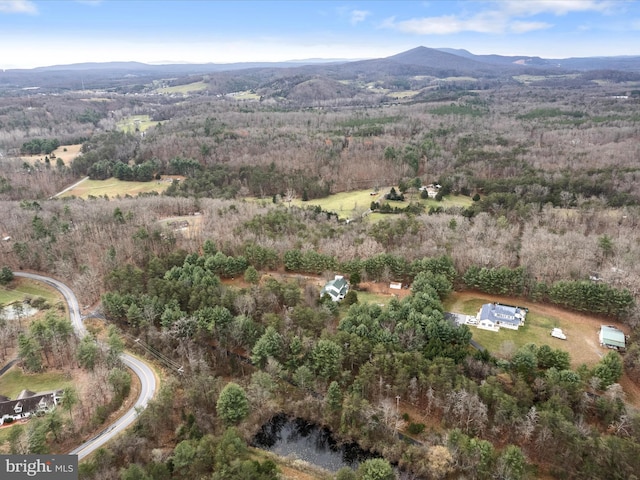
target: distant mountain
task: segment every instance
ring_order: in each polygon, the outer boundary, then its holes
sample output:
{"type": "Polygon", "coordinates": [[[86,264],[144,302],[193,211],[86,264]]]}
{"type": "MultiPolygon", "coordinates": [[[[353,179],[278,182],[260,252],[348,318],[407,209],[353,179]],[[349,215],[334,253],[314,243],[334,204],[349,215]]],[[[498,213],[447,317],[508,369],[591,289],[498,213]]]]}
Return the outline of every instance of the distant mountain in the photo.
{"type": "Polygon", "coordinates": [[[546,60],[539,57],[521,56],[504,56],[492,54],[490,55],[476,55],[464,49],[456,49],[442,48],[437,50],[484,63],[488,63],[498,65],[511,65],[534,66],[547,67],[552,66],[557,66],[557,62],[546,60]]]}
{"type": "Polygon", "coordinates": [[[640,56],[593,57],[557,59],[544,59],[539,57],[521,56],[481,55],[476,55],[464,49],[457,49],[441,48],[440,51],[484,63],[488,63],[498,65],[517,65],[582,71],[597,70],[615,70],[633,72],[640,72],[640,56]]]}
{"type": "Polygon", "coordinates": [[[601,78],[623,81],[634,80],[640,76],[640,56],[553,59],[525,56],[477,55],[463,49],[431,48],[421,46],[389,57],[355,61],[311,59],[285,62],[247,62],[227,64],[186,64],[182,63],[154,65],[137,62],[86,63],[0,71],[0,89],[18,90],[28,88],[40,88],[53,90],[102,89],[117,89],[121,91],[141,91],[154,80],[178,79],[178,84],[199,81],[198,76],[208,75],[211,91],[237,91],[241,85],[263,89],[274,94],[278,92],[297,97],[308,94],[318,99],[329,99],[346,95],[350,92],[344,85],[344,81],[375,82],[389,86],[411,85],[423,88],[414,82],[421,77],[449,78],[462,77],[493,82],[511,82],[514,75],[525,73],[539,75],[547,75],[565,72],[583,72],[584,80],[589,81],[601,78]]]}

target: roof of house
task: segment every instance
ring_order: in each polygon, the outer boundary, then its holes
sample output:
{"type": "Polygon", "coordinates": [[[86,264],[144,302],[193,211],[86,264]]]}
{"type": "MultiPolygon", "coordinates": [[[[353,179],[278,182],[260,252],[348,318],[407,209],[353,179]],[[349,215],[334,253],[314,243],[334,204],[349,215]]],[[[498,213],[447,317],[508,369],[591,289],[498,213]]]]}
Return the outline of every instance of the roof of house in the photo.
{"type": "Polygon", "coordinates": [[[612,326],[608,326],[602,325],[600,335],[602,343],[608,345],[620,347],[625,348],[625,337],[624,332],[612,326]]]}
{"type": "Polygon", "coordinates": [[[321,296],[326,293],[334,297],[341,295],[345,295],[348,290],[348,283],[344,277],[337,274],[334,279],[326,283],[321,292],[321,296]]]}
{"type": "Polygon", "coordinates": [[[12,416],[17,414],[16,409],[17,406],[21,407],[21,413],[33,412],[39,410],[45,404],[47,408],[56,404],[55,397],[62,394],[61,390],[45,392],[37,394],[28,390],[23,390],[16,400],[10,400],[6,397],[0,395],[0,418],[6,415],[12,416]],[[3,397],[7,400],[2,400],[3,397]]]}
{"type": "Polygon", "coordinates": [[[22,390],[18,396],[17,399],[22,399],[32,397],[36,395],[36,392],[35,392],[25,389],[26,390],[22,390]]]}
{"type": "Polygon", "coordinates": [[[480,314],[480,320],[488,319],[497,323],[507,323],[515,325],[520,325],[525,315],[525,311],[519,307],[515,307],[496,303],[489,303],[482,306],[480,314]]]}

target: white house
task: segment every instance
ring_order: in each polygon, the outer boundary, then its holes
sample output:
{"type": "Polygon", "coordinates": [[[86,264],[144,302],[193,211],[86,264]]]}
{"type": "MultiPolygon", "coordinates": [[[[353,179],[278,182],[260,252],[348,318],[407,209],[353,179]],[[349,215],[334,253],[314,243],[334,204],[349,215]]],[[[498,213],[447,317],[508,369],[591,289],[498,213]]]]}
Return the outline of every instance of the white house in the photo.
{"type": "Polygon", "coordinates": [[[54,409],[60,402],[63,394],[63,390],[50,391],[50,392],[37,393],[27,390],[23,390],[15,400],[10,400],[8,397],[0,396],[0,426],[8,421],[12,421],[30,417],[41,412],[45,413],[54,409]]]}
{"type": "MultiPolygon", "coordinates": [[[[489,303],[483,305],[478,313],[477,318],[480,326],[484,320],[488,320],[493,323],[493,327],[502,327],[517,330],[525,321],[527,309],[519,307],[504,305],[497,303],[489,303]]],[[[485,326],[489,326],[489,322],[485,322],[485,326]]]]}
{"type": "Polygon", "coordinates": [[[326,294],[328,294],[334,302],[338,301],[343,300],[349,289],[349,285],[347,281],[343,276],[339,275],[335,275],[335,278],[325,284],[320,293],[320,297],[322,297],[326,294]]]}

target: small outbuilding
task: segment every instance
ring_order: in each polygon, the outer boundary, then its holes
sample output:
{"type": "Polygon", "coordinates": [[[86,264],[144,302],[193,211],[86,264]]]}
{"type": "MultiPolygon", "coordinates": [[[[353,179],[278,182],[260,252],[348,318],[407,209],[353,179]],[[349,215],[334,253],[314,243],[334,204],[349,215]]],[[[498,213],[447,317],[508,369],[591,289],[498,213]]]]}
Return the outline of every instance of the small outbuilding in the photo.
{"type": "Polygon", "coordinates": [[[625,333],[613,326],[602,325],[600,329],[599,335],[599,339],[600,345],[608,348],[617,349],[625,349],[626,347],[625,333]]]}

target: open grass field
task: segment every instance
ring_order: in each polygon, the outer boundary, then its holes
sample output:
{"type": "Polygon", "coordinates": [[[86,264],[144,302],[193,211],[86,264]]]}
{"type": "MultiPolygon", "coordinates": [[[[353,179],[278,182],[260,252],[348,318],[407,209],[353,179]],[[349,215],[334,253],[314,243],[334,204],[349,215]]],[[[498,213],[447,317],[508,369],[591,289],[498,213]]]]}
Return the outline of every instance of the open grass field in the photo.
{"type": "MultiPolygon", "coordinates": [[[[62,145],[52,152],[51,159],[55,154],[55,158],[59,158],[62,159],[65,165],[69,166],[73,160],[77,157],[81,150],[82,144],[76,144],[72,145],[62,145]]],[[[18,157],[23,161],[31,165],[35,164],[38,162],[44,162],[44,160],[47,155],[43,154],[36,154],[34,155],[27,155],[18,157]]],[[[52,167],[56,166],[56,160],[51,160],[52,167]]]]}
{"type": "Polygon", "coordinates": [[[545,344],[568,352],[571,357],[571,363],[575,367],[583,363],[589,366],[595,365],[608,350],[598,344],[598,334],[601,324],[614,324],[628,334],[628,327],[610,320],[566,310],[549,305],[530,303],[525,300],[484,294],[479,292],[458,292],[449,296],[444,303],[445,309],[454,312],[475,315],[482,304],[492,302],[529,307],[529,312],[524,326],[517,331],[501,328],[499,332],[483,330],[470,326],[474,340],[486,348],[495,356],[504,358],[515,352],[518,348],[528,343],[534,343],[539,346],[545,344]],[[562,328],[568,340],[562,340],[551,337],[549,332],[555,327],[562,328]]]}
{"type": "Polygon", "coordinates": [[[53,153],[55,154],[56,158],[60,158],[64,161],[65,165],[69,166],[72,161],[79,155],[81,150],[82,144],[76,144],[72,145],[64,145],[57,148],[53,153]]]}
{"type": "Polygon", "coordinates": [[[62,300],[62,297],[53,289],[46,286],[40,282],[33,281],[28,279],[16,277],[8,286],[0,286],[0,303],[5,305],[17,301],[21,301],[28,297],[35,298],[41,297],[47,300],[47,302],[53,305],[62,300]]]}
{"type": "Polygon", "coordinates": [[[132,115],[121,120],[117,123],[117,127],[121,130],[127,133],[135,133],[136,131],[143,132],[149,128],[163,122],[158,121],[154,121],[150,119],[149,115],[132,115]]]}
{"type": "Polygon", "coordinates": [[[304,202],[299,199],[295,199],[291,204],[301,207],[312,206],[319,205],[323,210],[335,212],[343,219],[352,219],[361,216],[363,212],[368,210],[372,200],[378,197],[370,195],[371,189],[359,190],[348,192],[341,192],[322,199],[316,199],[304,202]]]}
{"type": "Polygon", "coordinates": [[[161,180],[153,180],[149,182],[138,182],[122,181],[115,178],[110,178],[106,180],[93,180],[87,179],[79,183],[72,189],[61,194],[59,198],[62,198],[74,196],[80,198],[87,199],[91,197],[104,197],[105,195],[110,198],[119,197],[123,197],[127,195],[135,196],[141,193],[149,193],[154,191],[160,193],[167,189],[171,184],[172,178],[164,178],[161,180]]]}
{"type": "Polygon", "coordinates": [[[36,374],[25,374],[18,366],[13,366],[10,370],[0,377],[0,394],[13,399],[17,397],[23,389],[27,389],[37,393],[42,392],[66,388],[73,385],[73,380],[63,373],[51,372],[36,374]]]}
{"type": "Polygon", "coordinates": [[[207,84],[203,82],[194,82],[192,83],[168,87],[165,87],[157,89],[157,93],[168,94],[187,94],[192,92],[196,92],[204,90],[207,88],[207,84]]]}
{"type": "MultiPolygon", "coordinates": [[[[311,200],[304,202],[299,198],[292,199],[290,205],[300,207],[319,206],[324,210],[337,213],[340,219],[353,219],[360,218],[368,211],[372,201],[381,201],[385,194],[389,192],[391,187],[381,188],[374,196],[371,189],[342,192],[323,198],[311,200]]],[[[405,208],[412,202],[418,202],[425,206],[425,212],[431,207],[441,207],[445,209],[452,207],[468,207],[473,203],[470,197],[462,196],[448,196],[439,201],[432,199],[421,199],[417,193],[405,195],[406,201],[393,201],[389,204],[394,207],[405,208]]],[[[368,222],[377,222],[384,218],[389,219],[393,218],[394,214],[384,214],[375,213],[365,216],[368,222]]],[[[246,199],[252,201],[268,201],[254,199],[246,199]]]]}

